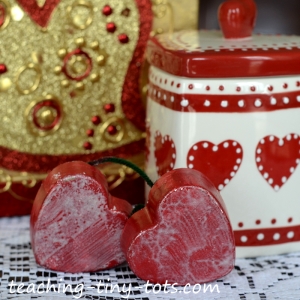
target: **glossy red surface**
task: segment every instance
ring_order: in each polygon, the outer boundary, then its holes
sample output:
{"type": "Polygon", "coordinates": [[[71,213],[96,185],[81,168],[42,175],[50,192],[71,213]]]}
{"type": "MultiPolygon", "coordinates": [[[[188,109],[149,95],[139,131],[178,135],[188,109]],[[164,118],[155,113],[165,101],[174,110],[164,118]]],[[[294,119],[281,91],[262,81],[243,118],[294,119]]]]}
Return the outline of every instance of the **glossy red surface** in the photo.
{"type": "Polygon", "coordinates": [[[271,187],[277,191],[285,184],[296,169],[300,161],[300,139],[299,134],[291,133],[283,138],[279,138],[276,136],[266,136],[260,140],[256,148],[255,157],[257,167],[262,176],[267,182],[271,187]]]}
{"type": "Polygon", "coordinates": [[[236,172],[238,172],[240,166],[242,162],[243,155],[243,151],[242,147],[238,142],[231,140],[226,140],[217,145],[214,144],[209,141],[200,141],[191,146],[187,155],[187,166],[193,169],[197,170],[201,172],[211,179],[214,185],[221,191],[233,178],[236,172]]]}
{"type": "Polygon", "coordinates": [[[113,267],[125,261],[125,257],[121,249],[120,240],[123,228],[132,209],[131,205],[125,201],[111,196],[108,192],[106,180],[99,170],[83,162],[76,161],[63,164],[51,171],[39,190],[33,205],[30,223],[32,247],[37,263],[49,269],[66,272],[90,272],[113,267]]]}
{"type": "Polygon", "coordinates": [[[218,12],[218,17],[219,23],[223,33],[224,37],[228,39],[233,39],[250,37],[254,28],[256,17],[257,11],[255,2],[252,0],[227,0],[220,5],[218,12]]]}
{"type": "Polygon", "coordinates": [[[235,252],[234,237],[224,203],[219,193],[210,181],[204,175],[197,171],[188,169],[177,169],[167,173],[158,179],[151,189],[146,207],[133,215],[126,223],[122,237],[122,247],[126,255],[127,262],[134,273],[142,279],[155,283],[176,283],[180,285],[201,283],[217,279],[229,273],[234,266],[235,252]]]}
{"type": "Polygon", "coordinates": [[[236,41],[237,47],[232,51],[227,48],[218,49],[218,51],[211,49],[203,52],[199,51],[187,51],[183,49],[179,50],[168,47],[161,44],[157,37],[152,38],[148,43],[147,54],[147,58],[150,64],[166,72],[177,76],[195,78],[222,78],[245,77],[279,76],[282,75],[298,75],[300,72],[300,50],[297,45],[286,47],[277,47],[275,48],[267,43],[268,36],[266,36],[266,46],[263,48],[261,47],[254,50],[248,47],[246,51],[243,50],[243,41],[236,41]]]}

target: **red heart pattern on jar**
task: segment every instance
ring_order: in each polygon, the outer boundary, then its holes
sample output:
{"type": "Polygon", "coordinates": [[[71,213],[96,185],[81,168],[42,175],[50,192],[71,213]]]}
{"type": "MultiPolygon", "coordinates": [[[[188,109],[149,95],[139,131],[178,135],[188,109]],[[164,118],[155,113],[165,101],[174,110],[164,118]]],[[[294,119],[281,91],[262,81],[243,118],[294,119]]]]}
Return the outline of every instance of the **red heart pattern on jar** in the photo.
{"type": "Polygon", "coordinates": [[[204,174],[212,181],[220,192],[232,179],[236,174],[239,169],[242,162],[243,156],[243,150],[241,145],[237,141],[231,140],[226,140],[217,145],[214,144],[208,141],[200,141],[193,145],[188,152],[187,157],[187,164],[188,168],[192,169],[196,169],[204,174]]]}
{"type": "Polygon", "coordinates": [[[278,136],[270,135],[265,137],[260,140],[256,148],[256,152],[255,156],[257,168],[263,177],[272,188],[277,192],[283,186],[294,172],[298,165],[300,161],[300,138],[298,134],[291,133],[287,135],[282,139],[277,137],[278,136]]]}
{"type": "Polygon", "coordinates": [[[172,170],[173,170],[176,160],[176,148],[174,143],[172,139],[169,135],[162,136],[162,134],[158,131],[156,131],[155,135],[154,150],[157,172],[159,176],[161,176],[166,173],[172,170]]]}

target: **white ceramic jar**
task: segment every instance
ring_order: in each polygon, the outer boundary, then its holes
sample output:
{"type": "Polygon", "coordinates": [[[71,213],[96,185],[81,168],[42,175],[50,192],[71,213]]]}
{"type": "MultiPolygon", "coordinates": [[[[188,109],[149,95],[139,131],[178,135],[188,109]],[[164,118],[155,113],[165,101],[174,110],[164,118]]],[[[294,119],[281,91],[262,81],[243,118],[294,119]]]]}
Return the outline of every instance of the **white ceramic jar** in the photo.
{"type": "Polygon", "coordinates": [[[257,35],[249,39],[237,40],[225,40],[220,31],[186,31],[168,35],[161,35],[154,38],[148,44],[147,58],[150,64],[147,116],[147,172],[153,180],[171,169],[185,167],[197,169],[207,175],[220,191],[228,210],[235,236],[237,257],[244,257],[275,254],[300,250],[300,169],[298,165],[300,161],[300,38],[293,36],[267,36],[257,35]]]}

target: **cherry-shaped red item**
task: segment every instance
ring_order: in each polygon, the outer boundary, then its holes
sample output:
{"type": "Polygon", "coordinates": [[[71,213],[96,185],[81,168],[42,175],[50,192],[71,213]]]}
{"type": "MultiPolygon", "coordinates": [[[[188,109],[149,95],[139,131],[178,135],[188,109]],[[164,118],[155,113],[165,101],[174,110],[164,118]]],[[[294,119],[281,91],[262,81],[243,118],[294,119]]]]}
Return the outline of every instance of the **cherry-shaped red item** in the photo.
{"type": "Polygon", "coordinates": [[[224,37],[228,39],[235,39],[251,37],[255,24],[257,12],[256,3],[252,0],[228,0],[219,5],[218,15],[219,23],[223,33],[224,37]]]}
{"type": "Polygon", "coordinates": [[[233,233],[223,200],[217,190],[207,177],[198,171],[191,169],[175,169],[165,174],[158,179],[150,191],[147,205],[141,210],[134,214],[126,223],[122,237],[122,247],[131,270],[142,279],[154,283],[175,283],[179,285],[203,283],[215,280],[228,274],[234,266],[235,256],[235,246],[233,233]]]}
{"type": "Polygon", "coordinates": [[[37,263],[51,270],[76,273],[77,272],[89,272],[101,270],[113,267],[125,261],[125,257],[120,245],[121,235],[125,224],[132,210],[131,205],[126,201],[113,197],[109,194],[106,179],[99,170],[84,162],[76,161],[60,165],[50,172],[38,191],[32,208],[30,226],[32,247],[37,263]]]}

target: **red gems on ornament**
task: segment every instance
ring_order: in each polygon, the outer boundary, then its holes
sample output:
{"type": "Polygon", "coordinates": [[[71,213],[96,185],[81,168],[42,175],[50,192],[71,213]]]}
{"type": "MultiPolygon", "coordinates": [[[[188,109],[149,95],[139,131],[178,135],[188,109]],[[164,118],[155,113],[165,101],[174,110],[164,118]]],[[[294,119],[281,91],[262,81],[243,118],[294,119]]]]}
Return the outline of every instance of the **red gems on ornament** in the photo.
{"type": "Polygon", "coordinates": [[[210,90],[210,86],[206,86],[206,90],[209,91],[210,90]]]}
{"type": "Polygon", "coordinates": [[[253,86],[250,88],[253,93],[256,89],[256,88],[257,87],[253,86]]]}
{"type": "Polygon", "coordinates": [[[269,86],[268,89],[269,91],[273,91],[273,86],[269,86]]]}
{"type": "Polygon", "coordinates": [[[113,11],[111,7],[109,5],[105,5],[102,10],[103,15],[107,16],[111,15],[113,11]]]}
{"type": "Polygon", "coordinates": [[[93,116],[91,120],[94,125],[99,125],[101,122],[101,118],[98,116],[93,116]]]}
{"type": "Polygon", "coordinates": [[[6,72],[7,72],[7,68],[5,64],[0,64],[0,74],[2,74],[6,72]]]}
{"type": "Polygon", "coordinates": [[[283,86],[284,89],[288,88],[288,84],[285,83],[283,86]]]}
{"type": "Polygon", "coordinates": [[[129,42],[129,39],[127,35],[125,34],[120,34],[118,37],[118,38],[120,42],[120,43],[125,44],[129,42]]]}
{"type": "Polygon", "coordinates": [[[104,107],[103,107],[106,113],[111,113],[115,111],[115,105],[113,104],[105,104],[104,107]]]}
{"type": "Polygon", "coordinates": [[[93,137],[94,135],[94,130],[93,129],[89,129],[86,131],[86,135],[90,137],[93,137]]]}
{"type": "Polygon", "coordinates": [[[117,129],[116,126],[112,125],[108,126],[107,130],[108,134],[113,135],[115,135],[117,133],[117,129]]]}
{"type": "Polygon", "coordinates": [[[112,21],[111,23],[107,23],[106,26],[107,31],[111,33],[114,33],[116,30],[116,26],[112,21]]]}
{"type": "Polygon", "coordinates": [[[296,87],[300,87],[300,81],[297,81],[296,85],[298,86],[296,87]]]}
{"type": "Polygon", "coordinates": [[[83,145],[84,149],[87,150],[91,150],[93,147],[91,143],[89,142],[85,142],[83,145]]]}
{"type": "Polygon", "coordinates": [[[224,90],[224,86],[221,85],[219,88],[220,91],[223,91],[224,90]]]}
{"type": "Polygon", "coordinates": [[[237,87],[236,90],[238,92],[242,91],[241,90],[241,87],[237,87]]]}

